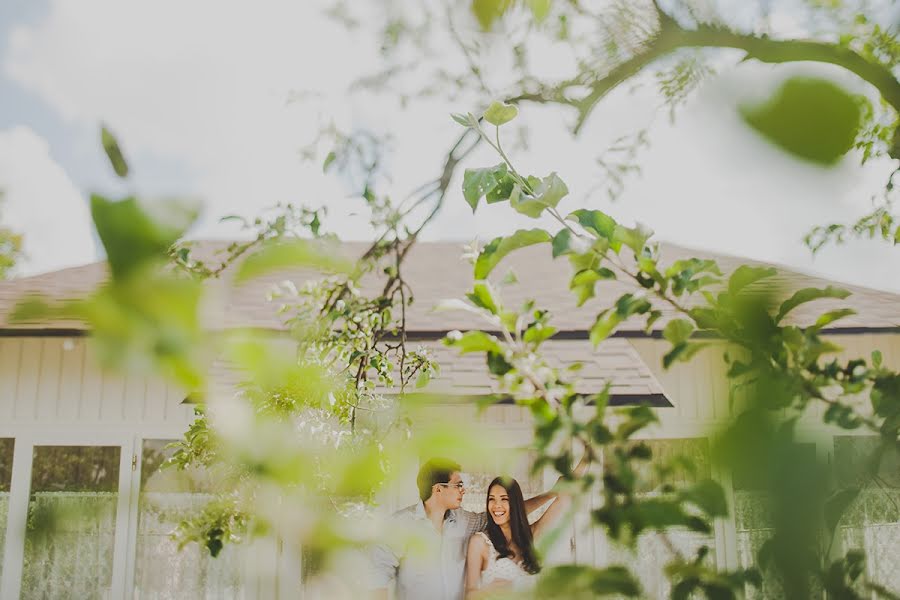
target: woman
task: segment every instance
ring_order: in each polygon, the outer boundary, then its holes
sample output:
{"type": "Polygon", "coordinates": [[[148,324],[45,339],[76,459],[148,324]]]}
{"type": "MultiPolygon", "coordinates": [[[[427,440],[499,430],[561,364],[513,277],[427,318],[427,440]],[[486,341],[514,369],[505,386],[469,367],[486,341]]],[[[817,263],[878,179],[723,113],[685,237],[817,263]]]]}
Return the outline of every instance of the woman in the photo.
{"type": "Polygon", "coordinates": [[[532,576],[541,570],[534,546],[534,539],[549,528],[559,517],[568,505],[569,499],[564,496],[557,497],[550,506],[534,524],[529,525],[522,492],[517,480],[507,477],[497,477],[488,485],[487,506],[488,517],[486,531],[474,534],[469,542],[466,567],[466,600],[485,596],[493,591],[519,588],[528,585],[532,576]]]}

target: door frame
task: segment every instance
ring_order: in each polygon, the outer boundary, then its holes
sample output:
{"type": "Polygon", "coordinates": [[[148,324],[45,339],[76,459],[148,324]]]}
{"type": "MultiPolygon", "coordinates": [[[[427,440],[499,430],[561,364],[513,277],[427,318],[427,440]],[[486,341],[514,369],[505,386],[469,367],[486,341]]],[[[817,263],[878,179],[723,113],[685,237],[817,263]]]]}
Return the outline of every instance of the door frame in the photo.
{"type": "Polygon", "coordinates": [[[126,590],[126,563],[130,524],[129,519],[134,477],[132,472],[134,451],[134,436],[130,433],[113,432],[108,430],[70,430],[62,429],[22,431],[10,436],[15,439],[9,505],[7,518],[0,598],[14,600],[20,597],[23,568],[25,540],[34,448],[38,446],[120,447],[119,475],[110,598],[124,598],[126,590]]]}

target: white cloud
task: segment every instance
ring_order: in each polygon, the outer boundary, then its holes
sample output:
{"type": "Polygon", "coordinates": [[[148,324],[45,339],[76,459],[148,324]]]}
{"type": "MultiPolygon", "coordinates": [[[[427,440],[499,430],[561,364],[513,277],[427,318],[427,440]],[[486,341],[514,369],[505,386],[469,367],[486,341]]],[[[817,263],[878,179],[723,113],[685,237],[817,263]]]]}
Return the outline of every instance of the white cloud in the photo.
{"type": "Polygon", "coordinates": [[[0,188],[5,193],[0,205],[0,223],[24,235],[24,251],[27,258],[15,269],[18,275],[28,275],[86,263],[97,259],[96,247],[91,235],[91,222],[88,204],[65,172],[52,158],[48,143],[29,128],[18,126],[0,133],[0,188]]]}
{"type": "MultiPolygon", "coordinates": [[[[439,173],[443,154],[461,130],[447,117],[448,112],[478,109],[435,98],[402,108],[382,97],[358,102],[343,95],[347,83],[377,65],[375,32],[358,30],[351,33],[321,16],[311,4],[292,0],[245,4],[204,1],[185,3],[172,0],[139,4],[108,0],[54,1],[42,22],[14,30],[7,49],[5,72],[74,123],[91,126],[104,119],[118,132],[140,175],[142,156],[153,155],[184,164],[190,176],[183,189],[207,203],[207,217],[194,234],[230,233],[213,225],[215,217],[233,213],[251,215],[279,201],[329,205],[341,235],[359,240],[370,233],[365,217],[347,215],[362,206],[345,201],[342,185],[322,175],[319,166],[302,164],[297,153],[321,123],[332,118],[343,126],[370,125],[394,133],[396,153],[390,162],[391,194],[396,198],[439,173]],[[289,103],[292,91],[313,90],[322,93],[317,102],[289,103]]],[[[739,122],[736,107],[739,95],[756,95],[796,67],[771,67],[747,63],[728,68],[669,124],[651,85],[619,88],[600,105],[578,141],[570,140],[565,130],[572,116],[557,109],[523,105],[520,120],[532,129],[532,147],[514,155],[520,169],[542,175],[556,169],[573,190],[565,209],[580,204],[607,210],[625,222],[640,220],[656,230],[662,238],[686,245],[791,265],[842,280],[900,291],[900,282],[888,276],[900,263],[888,246],[861,244],[824,253],[814,261],[800,239],[815,224],[850,221],[867,210],[870,198],[883,184],[890,166],[885,161],[860,169],[852,157],[831,171],[800,163],[772,148],[739,122]],[[613,204],[600,193],[586,195],[598,179],[597,155],[617,137],[652,123],[652,147],[639,158],[644,176],[630,181],[622,200],[613,204]]],[[[535,223],[500,206],[483,207],[473,218],[455,183],[442,213],[427,232],[426,239],[484,239],[535,223]]],[[[492,153],[483,148],[466,164],[481,165],[499,162],[492,153]]],[[[543,69],[559,68],[549,61],[543,69]]]]}

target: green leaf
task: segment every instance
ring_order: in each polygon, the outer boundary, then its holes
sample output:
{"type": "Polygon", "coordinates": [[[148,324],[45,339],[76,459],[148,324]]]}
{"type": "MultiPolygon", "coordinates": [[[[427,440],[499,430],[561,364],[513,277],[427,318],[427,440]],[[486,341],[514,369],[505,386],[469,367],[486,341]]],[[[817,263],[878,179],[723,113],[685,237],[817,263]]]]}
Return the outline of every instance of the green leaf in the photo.
{"type": "Polygon", "coordinates": [[[55,312],[54,307],[49,304],[43,297],[37,296],[30,296],[16,303],[12,313],[8,316],[10,323],[34,323],[46,320],[55,317],[55,312]]]}
{"type": "Polygon", "coordinates": [[[641,585],[628,568],[616,565],[603,568],[581,565],[561,565],[545,569],[538,580],[536,596],[540,598],[551,598],[564,597],[577,598],[599,596],[616,596],[637,597],[641,595],[641,585]]]}
{"type": "Polygon", "coordinates": [[[470,121],[468,116],[460,113],[451,113],[451,118],[456,122],[461,125],[465,127],[470,127],[473,125],[470,121]]]}
{"type": "Polygon", "coordinates": [[[574,252],[572,247],[573,237],[572,231],[568,228],[564,228],[555,235],[552,241],[552,254],[553,258],[574,252]]]}
{"type": "Polygon", "coordinates": [[[826,499],[824,506],[824,517],[827,528],[830,532],[834,532],[846,510],[856,498],[860,492],[860,488],[852,487],[835,491],[830,497],[826,499]]]}
{"type": "Polygon", "coordinates": [[[686,319],[673,319],[666,324],[663,330],[663,337],[673,345],[677,345],[687,341],[694,331],[694,324],[690,321],[686,319]]]}
{"type": "Polygon", "coordinates": [[[786,80],[769,100],[755,106],[743,105],[740,110],[745,122],[778,147],[798,157],[827,166],[834,165],[852,148],[861,124],[862,116],[860,104],[856,97],[832,82],[824,79],[797,76],[786,80]]]}
{"type": "Polygon", "coordinates": [[[551,8],[552,0],[526,0],[526,3],[532,14],[536,22],[541,23],[548,15],[551,8]]]}
{"type": "Polygon", "coordinates": [[[486,203],[491,204],[511,200],[514,194],[517,185],[510,174],[506,173],[498,178],[497,184],[491,190],[486,193],[485,197],[486,203]]]}
{"type": "Polygon", "coordinates": [[[642,224],[638,223],[634,228],[629,228],[619,225],[614,229],[614,240],[622,243],[630,248],[637,254],[641,253],[647,240],[653,235],[653,231],[642,224]]]}
{"type": "Polygon", "coordinates": [[[845,299],[850,295],[850,291],[830,286],[823,289],[815,288],[808,288],[802,289],[796,292],[788,299],[783,302],[780,307],[775,319],[777,324],[792,310],[798,306],[816,300],[824,298],[832,298],[845,299]]]}
{"type": "Polygon", "coordinates": [[[615,311],[610,310],[600,313],[589,331],[589,337],[593,346],[596,346],[610,335],[616,326],[625,319],[615,311]]]}
{"type": "Polygon", "coordinates": [[[523,335],[524,342],[532,344],[540,344],[553,336],[557,332],[557,328],[539,323],[536,323],[527,328],[523,335]]]}
{"type": "Polygon", "coordinates": [[[474,275],[476,279],[486,279],[491,272],[507,254],[515,250],[534,244],[550,242],[552,238],[546,230],[536,228],[528,230],[519,230],[509,236],[495,238],[483,248],[476,261],[474,275]]]}
{"type": "Polygon", "coordinates": [[[488,369],[491,374],[499,377],[504,375],[513,369],[513,367],[504,357],[501,351],[488,351],[486,357],[486,361],[488,369]]]}
{"type": "Polygon", "coordinates": [[[553,171],[551,174],[543,178],[538,186],[533,190],[535,199],[546,206],[555,208],[561,200],[567,195],[569,191],[563,180],[553,171]]]}
{"type": "Polygon", "coordinates": [[[683,500],[691,503],[697,506],[706,514],[711,517],[724,517],[728,516],[728,506],[723,488],[716,482],[710,479],[706,479],[700,481],[688,488],[681,491],[680,496],[683,500]]]}
{"type": "Polygon", "coordinates": [[[871,353],[871,357],[873,365],[876,369],[880,368],[882,364],[883,358],[882,352],[879,350],[875,350],[871,353]]]}
{"type": "Polygon", "coordinates": [[[166,260],[169,247],[177,241],[197,217],[196,206],[178,201],[161,201],[151,205],[142,205],[134,197],[114,202],[98,195],[91,195],[91,211],[96,230],[105,250],[113,279],[125,278],[153,261],[161,262],[166,260]]]}
{"type": "Polygon", "coordinates": [[[500,321],[502,326],[508,331],[512,332],[516,331],[518,326],[519,320],[519,314],[514,311],[503,311],[500,315],[500,321]]]}
{"type": "Polygon", "coordinates": [[[455,339],[449,335],[444,338],[445,345],[459,349],[461,354],[473,352],[492,352],[502,354],[502,348],[497,338],[494,336],[481,331],[468,331],[455,339]]]}
{"type": "Polygon", "coordinates": [[[471,9],[484,31],[489,31],[496,20],[502,17],[505,13],[513,4],[513,0],[472,0],[471,9]]]}
{"type": "Polygon", "coordinates": [[[817,330],[821,329],[842,318],[857,314],[856,310],[847,308],[845,309],[839,309],[827,312],[819,316],[814,325],[813,324],[813,329],[817,330]]]}
{"type": "Polygon", "coordinates": [[[561,199],[568,194],[568,188],[556,173],[552,173],[541,181],[529,176],[529,183],[532,187],[533,194],[525,194],[519,185],[515,185],[509,198],[511,207],[518,212],[537,219],[549,206],[555,208],[561,199]]]}
{"type": "Polygon", "coordinates": [[[688,362],[696,353],[709,345],[708,343],[701,343],[681,342],[675,346],[663,356],[663,365],[667,370],[675,361],[688,362]]]}
{"type": "Polygon", "coordinates": [[[337,156],[334,151],[330,151],[326,156],[323,163],[322,169],[323,173],[327,173],[330,166],[336,160],[337,156]]]}
{"type": "Polygon", "coordinates": [[[538,218],[546,208],[544,204],[534,199],[534,197],[523,192],[520,184],[516,183],[513,188],[512,192],[509,197],[510,207],[514,210],[531,218],[538,218]]]}
{"type": "Polygon", "coordinates": [[[755,267],[744,265],[740,265],[732,274],[729,279],[728,286],[728,293],[734,296],[738,294],[746,287],[760,280],[777,275],[776,269],[769,267],[755,267]]]}
{"type": "Polygon", "coordinates": [[[240,264],[235,275],[235,283],[243,283],[250,279],[284,269],[303,268],[311,268],[338,273],[350,273],[353,269],[353,263],[337,255],[334,248],[329,248],[320,243],[303,239],[292,239],[288,240],[277,240],[266,243],[260,249],[249,256],[240,264]]]}
{"type": "Polygon", "coordinates": [[[598,237],[607,240],[611,249],[617,254],[621,247],[621,240],[615,238],[616,229],[618,225],[614,219],[603,212],[595,210],[579,209],[569,214],[566,218],[578,222],[584,229],[598,237]]]}
{"type": "Polygon", "coordinates": [[[115,137],[105,126],[101,126],[101,141],[105,152],[117,176],[124,179],[128,174],[129,168],[119,145],[115,137]]]}
{"type": "Polygon", "coordinates": [[[577,305],[582,306],[589,299],[595,296],[595,288],[596,282],[603,280],[616,279],[615,273],[609,269],[604,267],[582,270],[574,275],[570,282],[569,289],[575,293],[577,300],[577,305]]]}
{"type": "Polygon", "coordinates": [[[501,163],[492,167],[477,169],[466,169],[464,173],[463,182],[463,194],[466,201],[471,207],[473,212],[476,210],[479,200],[498,186],[501,180],[507,173],[507,167],[505,163],[501,163]]]}
{"type": "Polygon", "coordinates": [[[467,294],[466,297],[474,304],[479,307],[487,310],[493,314],[498,314],[500,309],[494,298],[493,290],[489,283],[485,281],[480,281],[475,283],[472,293],[467,294]]]}
{"type": "Polygon", "coordinates": [[[651,310],[652,306],[648,299],[628,293],[618,299],[614,308],[601,312],[589,332],[589,337],[592,344],[596,346],[611,334],[614,328],[632,316],[638,314],[643,314],[651,310]]]}
{"type": "Polygon", "coordinates": [[[427,386],[431,379],[431,372],[427,369],[421,369],[416,378],[415,384],[415,388],[419,389],[427,386]]]}
{"type": "Polygon", "coordinates": [[[484,120],[498,127],[513,120],[518,115],[518,110],[516,106],[496,101],[493,101],[483,114],[484,120]]]}

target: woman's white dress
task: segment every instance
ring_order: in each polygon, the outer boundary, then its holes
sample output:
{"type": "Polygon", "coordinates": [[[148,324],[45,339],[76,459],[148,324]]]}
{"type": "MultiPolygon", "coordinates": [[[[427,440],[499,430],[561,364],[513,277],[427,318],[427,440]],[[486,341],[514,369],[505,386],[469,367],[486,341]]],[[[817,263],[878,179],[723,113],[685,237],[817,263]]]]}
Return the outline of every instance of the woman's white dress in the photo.
{"type": "Polygon", "coordinates": [[[528,586],[533,581],[534,576],[526,571],[521,564],[516,562],[510,557],[498,558],[498,553],[487,534],[483,532],[479,532],[475,535],[480,535],[487,545],[489,553],[488,564],[482,572],[481,579],[481,587],[485,587],[495,581],[500,580],[507,580],[511,582],[513,587],[517,589],[528,586]]]}

